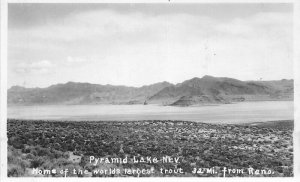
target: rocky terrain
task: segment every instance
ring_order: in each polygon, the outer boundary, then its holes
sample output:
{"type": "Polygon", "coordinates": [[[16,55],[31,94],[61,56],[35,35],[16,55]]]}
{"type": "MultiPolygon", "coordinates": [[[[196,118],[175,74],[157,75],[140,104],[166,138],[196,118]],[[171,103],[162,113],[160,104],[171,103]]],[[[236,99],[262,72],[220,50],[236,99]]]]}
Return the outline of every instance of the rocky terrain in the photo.
{"type": "Polygon", "coordinates": [[[252,101],[279,100],[293,100],[293,80],[269,81],[242,81],[235,79],[222,77],[205,76],[201,78],[195,78],[182,82],[182,83],[164,88],[149,99],[153,101],[156,100],[162,100],[172,105],[181,106],[186,106],[198,104],[217,103],[222,103],[224,104],[233,102],[252,101]]]}
{"type": "Polygon", "coordinates": [[[28,88],[17,86],[11,87],[8,91],[8,105],[34,105],[57,104],[137,104],[152,103],[165,105],[182,106],[186,106],[200,104],[215,103],[224,104],[233,102],[252,101],[281,100],[293,100],[294,87],[293,86],[293,80],[263,81],[241,81],[236,79],[221,77],[205,76],[201,78],[194,78],[175,85],[167,82],[163,82],[139,87],[134,87],[92,84],[88,83],[80,83],[70,82],[63,84],[59,84],[44,88],[28,88]]]}
{"type": "MultiPolygon", "coordinates": [[[[136,175],[98,175],[91,172],[96,169],[107,169],[113,167],[122,169],[127,168],[133,169],[138,168],[152,169],[156,173],[149,175],[140,175],[140,177],[153,176],[179,176],[212,177],[222,176],[220,170],[224,167],[236,169],[246,169],[250,167],[259,170],[271,170],[273,174],[258,174],[254,175],[244,174],[228,174],[227,177],[234,176],[248,176],[289,177],[293,176],[293,121],[278,121],[238,125],[212,124],[183,121],[151,121],[144,121],[112,122],[98,121],[90,122],[54,121],[8,120],[7,124],[8,148],[8,176],[32,176],[31,168],[50,169],[56,168],[81,169],[86,169],[89,173],[82,175],[72,175],[76,176],[138,176],[136,175]],[[159,158],[166,155],[180,158],[180,163],[150,163],[103,164],[95,166],[88,162],[89,156],[102,157],[120,157],[120,158],[137,156],[142,157],[150,156],[159,158]],[[163,174],[158,171],[162,168],[171,169],[182,169],[184,173],[176,174],[163,174]],[[214,168],[218,173],[199,174],[192,171],[199,168],[214,168]]],[[[54,175],[37,175],[40,176],[63,176],[59,174],[54,175]]]]}

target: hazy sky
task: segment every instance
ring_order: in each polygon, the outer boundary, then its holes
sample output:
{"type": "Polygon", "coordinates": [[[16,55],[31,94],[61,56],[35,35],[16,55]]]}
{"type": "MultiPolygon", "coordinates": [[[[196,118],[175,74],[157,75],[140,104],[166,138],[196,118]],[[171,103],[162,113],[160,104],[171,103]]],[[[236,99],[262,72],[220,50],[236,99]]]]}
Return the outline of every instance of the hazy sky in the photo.
{"type": "Polygon", "coordinates": [[[20,85],[28,87],[44,87],[58,83],[64,83],[69,81],[119,85],[138,86],[164,81],[176,83],[195,77],[201,77],[207,75],[236,78],[242,80],[271,80],[287,78],[293,78],[292,41],[293,18],[292,5],[287,4],[181,4],[165,3],[167,4],[9,4],[8,21],[8,87],[15,85],[20,85]]]}

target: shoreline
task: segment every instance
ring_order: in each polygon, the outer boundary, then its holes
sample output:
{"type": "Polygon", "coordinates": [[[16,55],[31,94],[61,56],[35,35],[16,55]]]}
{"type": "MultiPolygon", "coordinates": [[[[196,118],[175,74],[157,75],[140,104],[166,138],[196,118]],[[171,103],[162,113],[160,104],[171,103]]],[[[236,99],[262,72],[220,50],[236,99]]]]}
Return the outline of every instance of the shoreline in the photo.
{"type": "Polygon", "coordinates": [[[170,105],[165,105],[161,103],[155,103],[157,102],[151,103],[151,102],[145,105],[143,102],[134,104],[128,104],[100,103],[86,103],[78,104],[58,103],[49,103],[41,104],[43,103],[33,104],[12,104],[10,103],[6,106],[10,107],[35,106],[35,107],[46,106],[80,106],[89,105],[87,106],[93,105],[97,106],[98,105],[121,105],[130,106],[141,105],[145,106],[149,105],[162,106],[181,107],[195,107],[210,106],[214,106],[231,104],[248,103],[248,102],[252,103],[259,102],[282,102],[280,101],[287,102],[294,102],[294,99],[267,99],[257,100],[253,99],[255,100],[236,101],[233,101],[229,103],[220,103],[216,102],[206,103],[195,104],[186,106],[174,105],[168,104],[170,105]]]}
{"type": "Polygon", "coordinates": [[[50,122],[79,122],[96,123],[117,122],[146,122],[150,121],[155,122],[185,122],[200,123],[216,125],[234,125],[247,126],[268,127],[280,127],[280,124],[286,125],[282,128],[287,128],[294,129],[294,119],[275,120],[259,121],[251,121],[253,122],[246,121],[242,121],[235,123],[226,123],[216,122],[218,123],[208,121],[204,121],[174,120],[161,120],[157,119],[149,120],[122,120],[86,120],[66,119],[27,119],[11,118],[7,118],[7,121],[14,121],[12,120],[18,121],[16,120],[25,121],[29,121],[50,122]]]}
{"type": "Polygon", "coordinates": [[[195,121],[215,123],[229,123],[227,124],[243,123],[276,120],[290,120],[294,118],[293,113],[294,107],[292,102],[281,101],[276,103],[270,102],[251,103],[249,102],[235,104],[212,106],[190,107],[175,107],[171,106],[143,105],[128,106],[122,105],[112,105],[108,106],[104,105],[94,105],[86,106],[82,105],[64,106],[46,106],[38,107],[32,106],[16,107],[12,108],[8,107],[8,118],[21,119],[57,120],[82,121],[86,120],[95,121],[101,120],[118,121],[147,120],[180,120],[195,121]],[[279,110],[282,112],[277,112],[279,110]]]}

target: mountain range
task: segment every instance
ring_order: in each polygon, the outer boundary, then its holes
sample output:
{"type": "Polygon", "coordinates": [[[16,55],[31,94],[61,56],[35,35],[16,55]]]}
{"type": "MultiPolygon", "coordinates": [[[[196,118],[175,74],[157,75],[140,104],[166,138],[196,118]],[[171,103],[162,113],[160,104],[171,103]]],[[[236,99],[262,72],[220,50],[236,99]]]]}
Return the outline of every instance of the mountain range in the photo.
{"type": "Polygon", "coordinates": [[[205,76],[201,78],[196,77],[178,84],[174,84],[167,82],[161,82],[140,87],[133,87],[95,84],[70,82],[63,84],[58,84],[52,85],[46,88],[27,88],[19,86],[14,86],[8,89],[8,105],[39,105],[62,104],[157,104],[177,106],[186,106],[202,104],[221,103],[225,104],[234,102],[253,101],[278,100],[293,100],[293,95],[294,91],[293,80],[289,80],[285,79],[272,81],[241,81],[236,79],[223,77],[205,76]]]}

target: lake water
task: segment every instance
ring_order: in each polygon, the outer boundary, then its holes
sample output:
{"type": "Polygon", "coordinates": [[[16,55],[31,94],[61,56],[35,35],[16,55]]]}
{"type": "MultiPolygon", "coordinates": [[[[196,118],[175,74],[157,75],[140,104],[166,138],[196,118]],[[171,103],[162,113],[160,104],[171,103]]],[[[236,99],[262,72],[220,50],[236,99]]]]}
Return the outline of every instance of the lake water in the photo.
{"type": "Polygon", "coordinates": [[[294,118],[294,107],[292,101],[265,101],[263,102],[246,102],[240,103],[205,106],[183,107],[151,105],[59,105],[37,106],[18,106],[8,107],[8,118],[23,119],[38,119],[61,120],[73,120],[77,121],[84,120],[158,120],[178,120],[195,121],[215,123],[238,123],[262,121],[281,120],[288,120],[294,118]]]}

